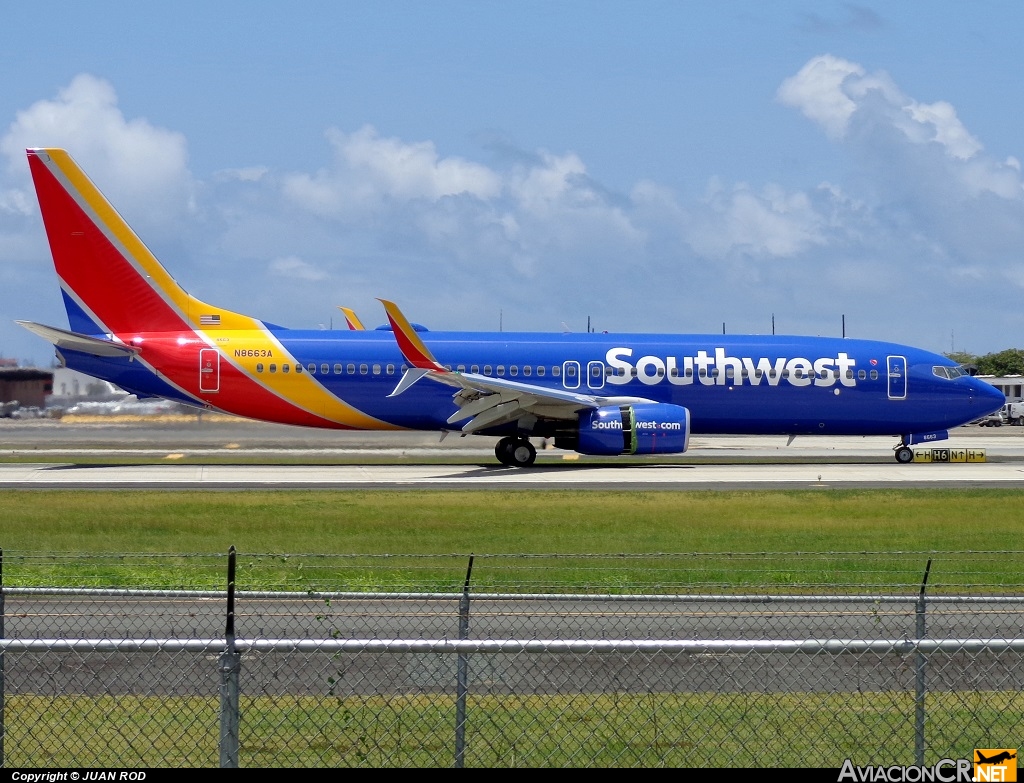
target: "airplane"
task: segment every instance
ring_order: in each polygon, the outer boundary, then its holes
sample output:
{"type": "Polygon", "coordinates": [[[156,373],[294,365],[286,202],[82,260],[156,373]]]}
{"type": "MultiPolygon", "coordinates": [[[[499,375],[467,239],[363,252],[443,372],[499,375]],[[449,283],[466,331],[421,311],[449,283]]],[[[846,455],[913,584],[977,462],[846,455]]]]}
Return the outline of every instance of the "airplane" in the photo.
{"type": "Polygon", "coordinates": [[[976,749],[975,752],[978,758],[977,757],[976,763],[983,763],[997,765],[1003,762],[1016,758],[1016,753],[1004,750],[990,758],[986,758],[981,752],[980,750],[976,749]]]}
{"type": "Polygon", "coordinates": [[[900,438],[893,448],[897,463],[913,461],[912,445],[947,439],[949,430],[1001,408],[1005,396],[942,355],[895,343],[841,338],[786,336],[435,332],[410,323],[396,304],[382,299],[389,327],[366,331],[356,317],[345,331],[293,330],[203,302],[182,289],[64,149],[33,147],[27,155],[69,322],[69,330],[21,320],[17,323],[51,342],[64,365],[115,384],[140,397],[159,397],[259,420],[344,430],[422,430],[498,437],[494,454],[503,466],[532,466],[538,453],[529,438],[553,439],[555,447],[589,455],[676,454],[686,451],[692,434],[889,435],[900,438]]]}

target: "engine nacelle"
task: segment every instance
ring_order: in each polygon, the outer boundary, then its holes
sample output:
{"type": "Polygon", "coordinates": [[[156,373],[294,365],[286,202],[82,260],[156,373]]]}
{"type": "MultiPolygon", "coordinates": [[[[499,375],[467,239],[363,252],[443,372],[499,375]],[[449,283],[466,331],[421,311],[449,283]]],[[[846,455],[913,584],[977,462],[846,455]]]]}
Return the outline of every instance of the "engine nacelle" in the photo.
{"type": "Polygon", "coordinates": [[[665,454],[682,453],[687,449],[690,430],[690,413],[685,407],[659,403],[638,404],[591,409],[580,414],[577,441],[570,446],[580,453],[591,455],[648,454],[665,454]]]}

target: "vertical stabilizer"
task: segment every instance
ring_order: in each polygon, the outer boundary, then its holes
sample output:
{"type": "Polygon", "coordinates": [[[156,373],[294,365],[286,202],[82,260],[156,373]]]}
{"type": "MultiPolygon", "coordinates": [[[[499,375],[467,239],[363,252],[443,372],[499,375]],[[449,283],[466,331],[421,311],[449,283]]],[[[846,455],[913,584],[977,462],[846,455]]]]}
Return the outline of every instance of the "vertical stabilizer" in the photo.
{"type": "Polygon", "coordinates": [[[86,334],[122,334],[138,331],[174,331],[213,327],[252,328],[252,319],[208,305],[187,295],[65,150],[49,148],[26,150],[45,227],[72,330],[86,334]]]}

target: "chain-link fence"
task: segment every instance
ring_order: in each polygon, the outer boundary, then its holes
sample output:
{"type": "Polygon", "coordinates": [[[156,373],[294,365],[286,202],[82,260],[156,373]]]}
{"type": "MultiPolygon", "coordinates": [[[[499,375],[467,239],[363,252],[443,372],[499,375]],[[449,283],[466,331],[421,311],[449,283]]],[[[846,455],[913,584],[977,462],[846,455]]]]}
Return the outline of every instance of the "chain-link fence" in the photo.
{"type": "Polygon", "coordinates": [[[859,764],[932,764],[943,758],[970,758],[974,748],[1014,747],[1024,728],[1024,585],[990,562],[1019,563],[1020,553],[793,553],[712,555],[476,556],[239,556],[232,581],[225,556],[196,555],[79,557],[3,555],[2,752],[7,766],[374,766],[840,766],[847,757],[859,764]]]}

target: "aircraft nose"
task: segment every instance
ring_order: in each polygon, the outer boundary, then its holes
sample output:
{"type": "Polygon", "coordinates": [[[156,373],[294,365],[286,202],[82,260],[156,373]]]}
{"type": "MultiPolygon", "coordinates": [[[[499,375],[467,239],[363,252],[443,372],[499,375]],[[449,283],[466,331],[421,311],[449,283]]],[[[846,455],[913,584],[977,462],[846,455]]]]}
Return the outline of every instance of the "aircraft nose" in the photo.
{"type": "Polygon", "coordinates": [[[972,378],[972,386],[975,397],[980,405],[979,411],[982,415],[999,409],[1005,404],[1006,400],[1005,395],[998,389],[984,381],[972,378]]]}

